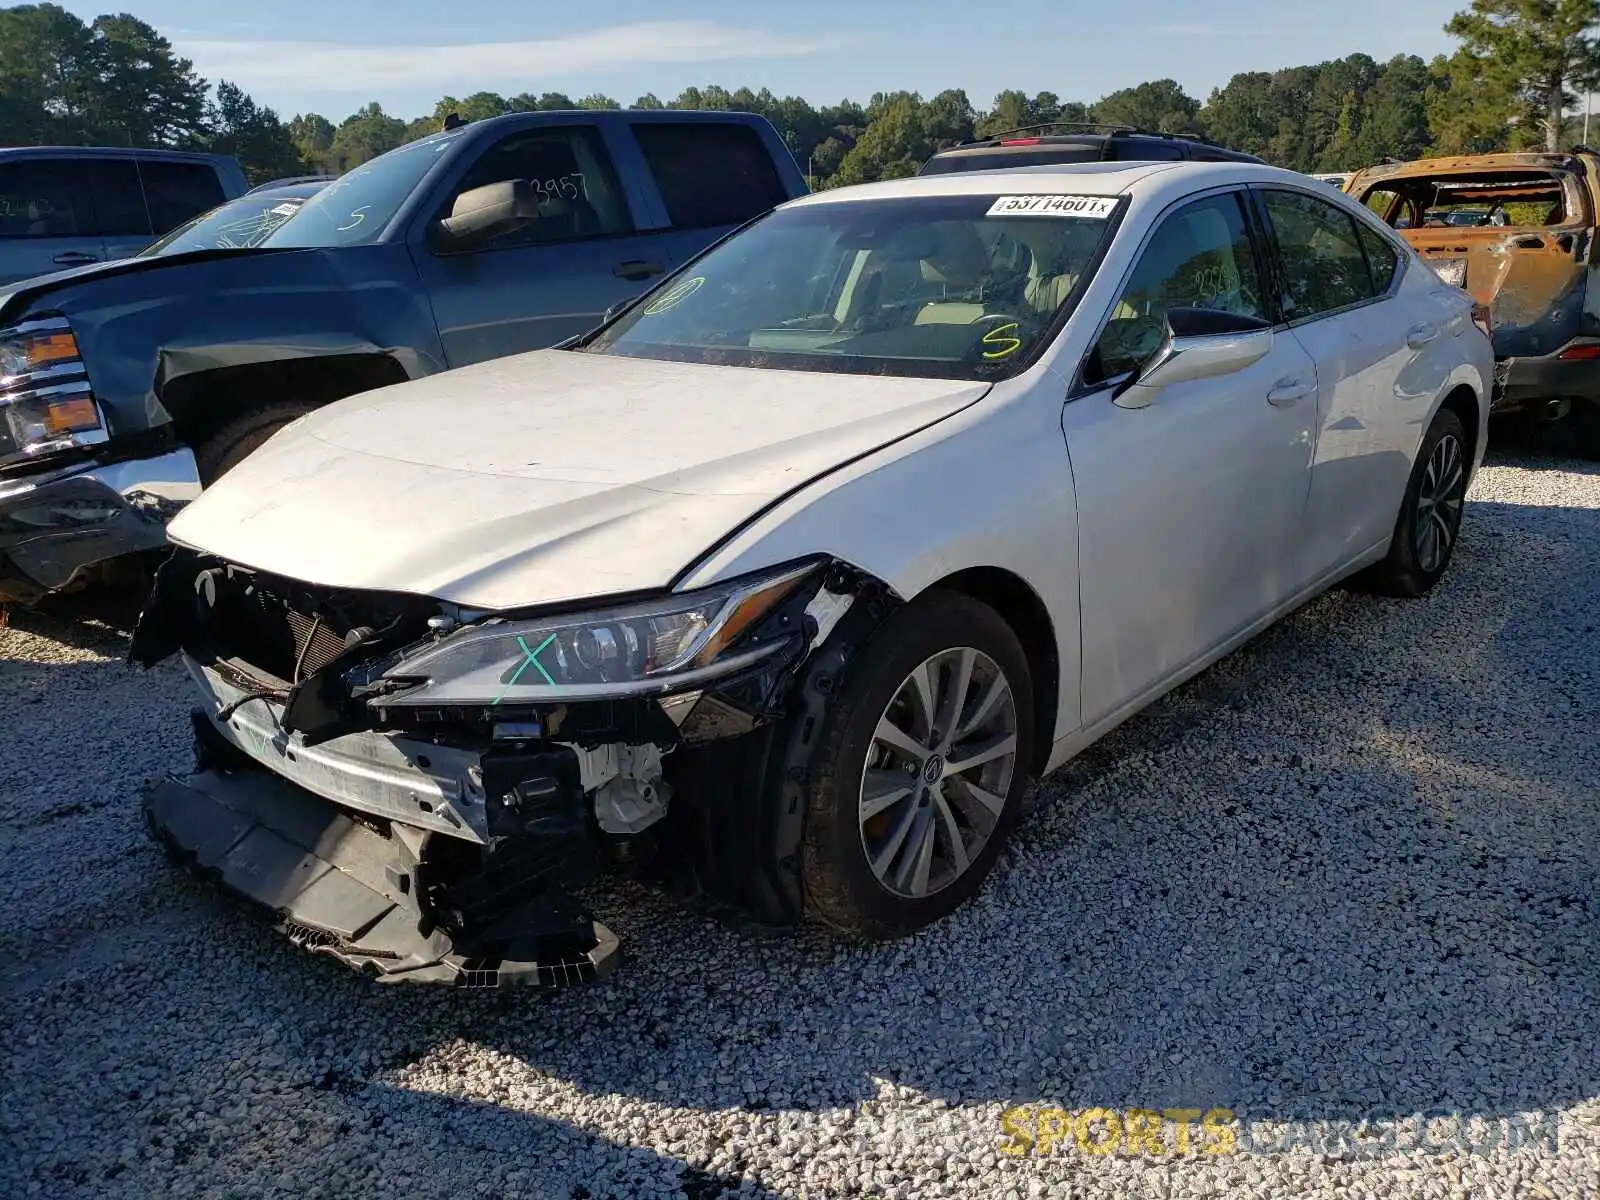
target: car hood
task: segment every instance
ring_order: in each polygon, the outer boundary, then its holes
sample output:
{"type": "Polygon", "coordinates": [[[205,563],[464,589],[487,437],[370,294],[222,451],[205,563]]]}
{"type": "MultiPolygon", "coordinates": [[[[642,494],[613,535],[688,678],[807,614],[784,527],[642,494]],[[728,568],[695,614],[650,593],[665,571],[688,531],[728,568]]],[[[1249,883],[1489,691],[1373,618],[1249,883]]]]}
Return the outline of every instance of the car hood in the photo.
{"type": "Polygon", "coordinates": [[[52,273],[13,280],[0,287],[0,321],[9,321],[23,316],[29,307],[49,307],[41,303],[54,294],[102,280],[157,271],[174,272],[188,265],[220,258],[242,259],[276,252],[262,248],[203,250],[147,257],[132,257],[88,264],[52,273]]]}
{"type": "Polygon", "coordinates": [[[282,431],[189,506],[169,528],[174,541],[247,566],[323,586],[426,594],[472,608],[503,610],[665,588],[713,545],[779,499],[837,467],[949,416],[983,397],[988,384],[683,364],[563,351],[542,351],[485,363],[354,397],[321,409],[282,431]]]}

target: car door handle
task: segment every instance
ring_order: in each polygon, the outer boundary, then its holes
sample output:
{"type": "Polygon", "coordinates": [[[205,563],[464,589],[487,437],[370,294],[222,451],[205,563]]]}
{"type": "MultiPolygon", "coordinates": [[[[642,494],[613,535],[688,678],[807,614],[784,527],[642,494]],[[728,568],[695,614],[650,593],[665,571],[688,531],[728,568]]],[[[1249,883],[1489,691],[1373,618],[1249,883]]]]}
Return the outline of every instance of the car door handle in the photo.
{"type": "Polygon", "coordinates": [[[55,265],[70,266],[85,265],[101,261],[98,256],[83,252],[66,252],[54,257],[52,261],[55,265]]]}
{"type": "Polygon", "coordinates": [[[1413,349],[1419,349],[1433,340],[1438,334],[1438,327],[1432,324],[1422,323],[1412,327],[1406,332],[1406,345],[1413,349]]]}
{"type": "Polygon", "coordinates": [[[613,273],[616,277],[629,280],[640,280],[664,273],[665,269],[664,265],[658,261],[638,260],[631,260],[617,264],[613,269],[613,273]]]}
{"type": "Polygon", "coordinates": [[[1311,394],[1315,389],[1315,383],[1302,377],[1288,377],[1277,382],[1267,394],[1268,402],[1275,406],[1285,406],[1290,405],[1311,394]]]}

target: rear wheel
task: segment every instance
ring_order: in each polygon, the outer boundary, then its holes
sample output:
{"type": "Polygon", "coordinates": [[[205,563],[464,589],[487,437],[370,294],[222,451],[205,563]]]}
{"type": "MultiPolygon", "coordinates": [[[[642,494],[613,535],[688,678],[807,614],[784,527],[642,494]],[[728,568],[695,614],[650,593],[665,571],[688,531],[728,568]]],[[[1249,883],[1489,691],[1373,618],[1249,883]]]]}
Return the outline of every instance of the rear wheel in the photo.
{"type": "Polygon", "coordinates": [[[1419,597],[1436,585],[1450,564],[1459,534],[1464,509],[1469,464],[1464,426],[1453,412],[1441,409],[1425,435],[1404,496],[1388,556],[1355,581],[1366,591],[1397,597],[1419,597]]]}
{"type": "Polygon", "coordinates": [[[195,455],[202,486],[209,486],[240,462],[280,429],[311,410],[313,406],[297,402],[284,402],[250,410],[230,420],[201,441],[195,448],[195,455]]]}
{"type": "Polygon", "coordinates": [[[948,915],[978,891],[1016,822],[1032,759],[1034,730],[1032,687],[1024,653],[1013,632],[992,609],[957,593],[931,593],[896,613],[855,658],[827,719],[811,773],[803,853],[808,914],[834,928],[875,939],[905,935],[948,915]]]}

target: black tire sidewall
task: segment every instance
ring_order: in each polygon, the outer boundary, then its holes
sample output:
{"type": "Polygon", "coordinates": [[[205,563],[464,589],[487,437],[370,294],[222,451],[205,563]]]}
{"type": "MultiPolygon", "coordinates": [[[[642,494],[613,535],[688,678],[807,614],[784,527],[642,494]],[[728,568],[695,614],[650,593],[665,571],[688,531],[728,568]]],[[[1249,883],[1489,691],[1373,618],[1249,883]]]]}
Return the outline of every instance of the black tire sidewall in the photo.
{"type": "Polygon", "coordinates": [[[1035,704],[1026,656],[1014,633],[993,609],[957,592],[927,593],[891,616],[854,657],[840,683],[836,699],[825,722],[807,790],[805,845],[806,908],[810,915],[834,927],[869,938],[897,937],[935,922],[961,906],[979,890],[1017,822],[1033,762],[1035,729],[1035,704]],[[886,891],[873,874],[861,843],[858,814],[860,781],[878,719],[913,669],[933,654],[958,646],[969,646],[991,657],[1011,683],[1018,721],[1018,757],[1005,808],[989,840],[962,877],[929,897],[910,899],[886,891]]]}
{"type": "Polygon", "coordinates": [[[1429,460],[1438,444],[1445,436],[1453,434],[1462,448],[1464,473],[1471,469],[1465,428],[1455,413],[1443,408],[1434,417],[1420,445],[1400,508],[1388,558],[1377,568],[1372,582],[1376,590],[1389,595],[1419,597],[1436,585],[1450,567],[1460,537],[1461,517],[1457,521],[1455,534],[1439,566],[1434,571],[1424,571],[1418,563],[1416,537],[1416,516],[1419,499],[1429,460]]]}
{"type": "Polygon", "coordinates": [[[203,486],[210,486],[277,432],[311,410],[311,406],[289,405],[277,405],[247,414],[228,423],[195,448],[197,466],[203,486]]]}

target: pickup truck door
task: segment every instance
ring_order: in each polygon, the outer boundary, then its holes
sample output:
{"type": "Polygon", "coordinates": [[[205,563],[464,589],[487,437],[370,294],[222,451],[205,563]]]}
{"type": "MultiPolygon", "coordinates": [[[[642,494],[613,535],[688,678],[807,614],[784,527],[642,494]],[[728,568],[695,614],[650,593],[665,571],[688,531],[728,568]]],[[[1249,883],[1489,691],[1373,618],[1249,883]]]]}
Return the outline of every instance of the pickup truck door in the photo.
{"type": "Polygon", "coordinates": [[[432,306],[447,358],[452,367],[552,345],[598,324],[608,307],[637,293],[670,268],[663,233],[646,229],[650,218],[620,169],[601,122],[543,125],[515,131],[487,145],[447,190],[433,217],[447,215],[459,193],[492,183],[515,179],[529,180],[543,197],[540,220],[467,252],[447,252],[434,248],[423,234],[410,245],[432,306]]]}
{"type": "Polygon", "coordinates": [[[138,197],[138,175],[132,160],[45,155],[0,161],[0,284],[102,261],[107,253],[100,210],[109,209],[109,186],[121,180],[130,183],[140,221],[144,220],[143,202],[138,197]]]}

